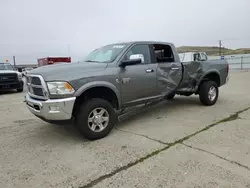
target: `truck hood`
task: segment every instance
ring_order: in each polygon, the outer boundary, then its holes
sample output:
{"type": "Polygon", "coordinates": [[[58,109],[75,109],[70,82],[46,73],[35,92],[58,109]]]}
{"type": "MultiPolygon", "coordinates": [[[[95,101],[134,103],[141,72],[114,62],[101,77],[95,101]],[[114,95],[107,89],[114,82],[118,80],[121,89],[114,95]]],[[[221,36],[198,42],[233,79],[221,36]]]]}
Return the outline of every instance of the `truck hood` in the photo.
{"type": "Polygon", "coordinates": [[[0,75],[2,73],[6,74],[7,73],[17,73],[17,71],[9,70],[0,70],[0,75]]]}
{"type": "Polygon", "coordinates": [[[80,63],[62,63],[53,65],[49,65],[37,68],[28,72],[28,74],[32,74],[41,75],[44,79],[45,81],[62,80],[69,81],[81,78],[90,76],[90,73],[94,71],[100,71],[106,68],[108,64],[106,63],[82,62],[78,62],[80,63]]]}

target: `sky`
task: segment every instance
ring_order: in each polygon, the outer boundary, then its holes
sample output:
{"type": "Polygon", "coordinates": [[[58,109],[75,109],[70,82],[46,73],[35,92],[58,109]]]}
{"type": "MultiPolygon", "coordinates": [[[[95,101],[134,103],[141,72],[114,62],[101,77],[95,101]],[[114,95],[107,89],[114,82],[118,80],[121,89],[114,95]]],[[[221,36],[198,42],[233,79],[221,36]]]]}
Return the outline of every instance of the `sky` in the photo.
{"type": "Polygon", "coordinates": [[[250,0],[18,0],[17,0],[0,0],[0,61],[8,60],[12,63],[12,56],[15,55],[17,63],[36,63],[38,57],[57,56],[71,56],[73,61],[81,60],[86,55],[94,49],[103,45],[110,43],[135,40],[153,40],[169,42],[173,43],[177,46],[218,46],[219,40],[222,40],[222,44],[226,47],[235,49],[250,47],[250,0]]]}

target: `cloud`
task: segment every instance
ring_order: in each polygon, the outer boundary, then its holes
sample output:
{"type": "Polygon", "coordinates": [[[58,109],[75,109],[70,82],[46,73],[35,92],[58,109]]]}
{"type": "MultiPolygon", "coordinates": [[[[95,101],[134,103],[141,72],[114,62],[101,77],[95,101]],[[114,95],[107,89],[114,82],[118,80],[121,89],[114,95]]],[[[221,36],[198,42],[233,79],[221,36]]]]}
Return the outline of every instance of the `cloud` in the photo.
{"type": "Polygon", "coordinates": [[[80,58],[93,49],[101,45],[118,41],[143,40],[158,40],[172,42],[178,46],[183,45],[218,45],[218,40],[222,39],[225,46],[230,48],[249,47],[250,41],[250,25],[248,24],[250,16],[249,8],[250,4],[249,0],[179,0],[147,0],[129,0],[125,1],[119,0],[45,0],[41,1],[37,0],[0,0],[0,21],[1,25],[0,34],[0,57],[16,55],[18,61],[34,62],[38,56],[61,55],[66,55],[70,54],[74,59],[80,58]]]}

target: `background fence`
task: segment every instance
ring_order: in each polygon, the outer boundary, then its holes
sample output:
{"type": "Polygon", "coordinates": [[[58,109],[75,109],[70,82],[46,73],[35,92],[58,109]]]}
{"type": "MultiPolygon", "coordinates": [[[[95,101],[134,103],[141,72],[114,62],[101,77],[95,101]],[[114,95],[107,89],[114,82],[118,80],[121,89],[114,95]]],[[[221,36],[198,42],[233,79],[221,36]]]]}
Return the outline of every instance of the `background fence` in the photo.
{"type": "Polygon", "coordinates": [[[228,63],[229,63],[230,69],[235,70],[237,70],[250,69],[250,56],[248,57],[242,57],[238,58],[240,57],[231,58],[227,59],[228,63]]]}
{"type": "MultiPolygon", "coordinates": [[[[246,54],[248,55],[239,55],[224,57],[224,59],[228,61],[230,69],[233,70],[244,70],[249,69],[250,71],[250,54],[246,54]]],[[[209,59],[212,60],[217,60],[221,58],[218,56],[210,56],[209,59]]]]}

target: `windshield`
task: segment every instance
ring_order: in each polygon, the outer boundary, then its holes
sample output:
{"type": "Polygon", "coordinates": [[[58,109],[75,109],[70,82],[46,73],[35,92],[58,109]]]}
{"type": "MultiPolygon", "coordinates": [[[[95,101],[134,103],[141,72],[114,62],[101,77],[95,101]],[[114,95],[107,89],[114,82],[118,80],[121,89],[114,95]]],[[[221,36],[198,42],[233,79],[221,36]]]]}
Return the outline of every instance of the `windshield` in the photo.
{"type": "Polygon", "coordinates": [[[0,63],[0,70],[14,70],[11,64],[5,63],[0,63]]]}
{"type": "Polygon", "coordinates": [[[114,45],[110,45],[104,46],[93,51],[86,57],[84,61],[87,62],[96,62],[105,63],[109,63],[115,60],[117,57],[126,46],[125,44],[112,44],[114,45]]]}

